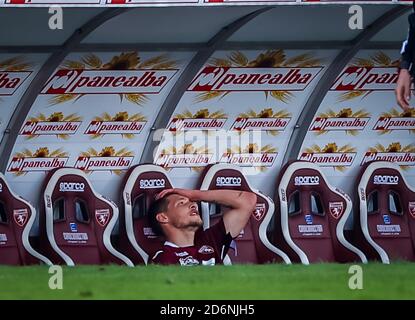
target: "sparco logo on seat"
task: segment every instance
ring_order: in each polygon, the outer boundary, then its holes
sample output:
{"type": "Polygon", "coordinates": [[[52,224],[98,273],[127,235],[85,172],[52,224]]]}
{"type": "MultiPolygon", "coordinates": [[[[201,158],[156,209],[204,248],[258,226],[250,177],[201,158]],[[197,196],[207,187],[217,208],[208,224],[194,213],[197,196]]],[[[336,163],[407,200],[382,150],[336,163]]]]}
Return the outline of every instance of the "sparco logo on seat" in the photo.
{"type": "Polygon", "coordinates": [[[144,180],[140,180],[140,188],[143,189],[160,188],[164,188],[165,184],[165,179],[142,179],[144,180]]]}
{"type": "Polygon", "coordinates": [[[239,177],[224,177],[220,176],[222,177],[217,177],[216,182],[216,186],[241,186],[241,178],[239,177]]]}
{"type": "Polygon", "coordinates": [[[394,185],[398,184],[399,180],[399,178],[398,176],[384,175],[375,175],[373,181],[374,184],[378,184],[394,185]]]}
{"type": "Polygon", "coordinates": [[[319,176],[298,176],[294,178],[296,179],[295,180],[294,184],[298,186],[303,185],[319,185],[319,176]]]}
{"type": "Polygon", "coordinates": [[[59,186],[59,191],[64,192],[84,192],[85,185],[84,183],[70,182],[61,182],[59,186]]]}

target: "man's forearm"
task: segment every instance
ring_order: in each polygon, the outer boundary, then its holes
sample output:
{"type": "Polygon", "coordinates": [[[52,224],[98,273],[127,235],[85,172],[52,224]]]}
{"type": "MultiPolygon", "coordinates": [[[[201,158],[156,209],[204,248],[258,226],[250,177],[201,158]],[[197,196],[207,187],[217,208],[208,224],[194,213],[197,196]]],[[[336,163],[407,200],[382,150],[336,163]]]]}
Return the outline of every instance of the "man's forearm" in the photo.
{"type": "Polygon", "coordinates": [[[214,202],[236,209],[243,208],[248,205],[250,205],[254,202],[256,202],[256,195],[250,192],[241,191],[233,190],[209,190],[205,191],[197,191],[195,195],[197,199],[192,199],[198,201],[214,202]]]}

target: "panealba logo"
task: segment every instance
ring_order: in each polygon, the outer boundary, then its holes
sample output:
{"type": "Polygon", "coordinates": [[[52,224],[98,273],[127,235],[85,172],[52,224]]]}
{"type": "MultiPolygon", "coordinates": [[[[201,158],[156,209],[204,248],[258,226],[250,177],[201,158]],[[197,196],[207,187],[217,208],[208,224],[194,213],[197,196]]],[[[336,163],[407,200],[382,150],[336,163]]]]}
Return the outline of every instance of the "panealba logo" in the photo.
{"type": "Polygon", "coordinates": [[[168,125],[168,130],[174,132],[186,130],[201,130],[205,131],[216,130],[222,129],[227,120],[227,114],[223,113],[221,110],[210,113],[210,112],[207,108],[196,111],[193,115],[193,113],[187,110],[185,112],[174,115],[174,116],[168,125]]]}
{"type": "Polygon", "coordinates": [[[241,146],[236,146],[232,148],[228,148],[226,152],[221,156],[220,162],[224,162],[237,165],[243,167],[254,167],[261,172],[265,171],[270,167],[272,167],[278,155],[277,149],[269,144],[264,146],[260,148],[256,143],[252,143],[243,148],[239,147],[241,146]]]}
{"type": "Polygon", "coordinates": [[[68,160],[69,155],[61,149],[53,150],[51,153],[47,147],[42,147],[33,152],[27,148],[23,149],[23,151],[15,153],[12,157],[9,165],[7,171],[11,172],[17,176],[26,174],[29,172],[41,172],[48,171],[52,169],[64,167],[68,160]]]}
{"type": "Polygon", "coordinates": [[[356,149],[348,144],[339,148],[334,141],[333,143],[329,143],[322,148],[315,144],[310,147],[304,149],[304,150],[299,157],[299,160],[309,161],[310,162],[315,163],[322,167],[332,167],[336,170],[343,172],[347,169],[347,167],[351,166],[355,158],[356,154],[356,149]]]}
{"type": "Polygon", "coordinates": [[[114,116],[109,115],[111,114],[105,113],[100,116],[95,117],[89,124],[84,134],[90,135],[92,139],[102,137],[107,134],[120,134],[124,137],[130,139],[134,138],[136,134],[140,134],[147,122],[147,118],[143,115],[139,113],[130,116],[127,111],[119,112],[114,116]]]}
{"type": "Polygon", "coordinates": [[[30,71],[33,67],[31,63],[27,61],[24,57],[19,56],[17,57],[9,58],[5,60],[0,61],[0,96],[10,96],[14,94],[27,78],[31,75],[32,71],[30,71]]]}
{"type": "Polygon", "coordinates": [[[385,134],[390,133],[395,130],[409,130],[410,133],[415,133],[415,108],[411,108],[401,112],[396,109],[391,109],[391,111],[382,113],[373,128],[375,130],[380,134],[385,134]]]}
{"type": "Polygon", "coordinates": [[[300,55],[287,58],[286,53],[282,49],[268,50],[258,55],[255,59],[251,60],[243,53],[239,51],[233,52],[225,58],[212,58],[207,66],[206,65],[195,78],[187,90],[201,93],[196,96],[196,102],[200,102],[216,98],[221,98],[233,91],[260,91],[264,92],[266,97],[270,96],[285,103],[289,102],[293,95],[292,91],[303,91],[317,76],[323,68],[321,60],[309,53],[305,53],[300,55]]]}
{"type": "Polygon", "coordinates": [[[204,167],[214,162],[214,155],[209,149],[204,147],[200,147],[196,148],[190,144],[184,144],[181,148],[177,149],[174,147],[169,147],[161,150],[161,151],[156,158],[155,164],[162,166],[168,170],[174,168],[188,168],[194,171],[202,171],[204,167]]]}
{"type": "Polygon", "coordinates": [[[171,60],[167,55],[161,55],[142,61],[137,52],[127,52],[113,57],[109,62],[105,63],[95,54],[89,54],[83,57],[80,61],[66,60],[62,65],[62,69],[58,69],[50,79],[40,93],[45,94],[53,95],[49,102],[53,105],[73,100],[78,99],[87,94],[118,94],[122,100],[125,99],[135,104],[142,105],[148,101],[148,94],[158,94],[173,77],[178,71],[176,61],[171,60]]]}
{"type": "Polygon", "coordinates": [[[344,131],[348,134],[355,136],[362,130],[365,128],[370,119],[370,114],[364,110],[358,110],[354,112],[351,108],[343,108],[337,113],[330,109],[327,112],[321,113],[316,117],[310,127],[309,131],[315,132],[318,135],[324,134],[330,131],[344,131]]]}
{"type": "Polygon", "coordinates": [[[397,163],[404,171],[415,165],[415,144],[410,144],[403,147],[400,142],[393,142],[386,147],[379,143],[374,146],[369,148],[365,154],[361,163],[363,165],[368,162],[373,161],[387,161],[397,163]]]}
{"type": "Polygon", "coordinates": [[[134,154],[132,151],[128,151],[126,147],[116,151],[113,146],[108,146],[103,148],[100,152],[94,149],[95,148],[90,148],[86,151],[81,153],[77,159],[74,167],[83,170],[88,173],[95,171],[110,171],[115,174],[120,175],[131,166],[134,158],[134,154]]]}
{"type": "Polygon", "coordinates": [[[239,114],[232,125],[231,130],[237,131],[241,133],[246,130],[254,130],[265,131],[270,134],[274,136],[285,130],[287,126],[291,119],[291,113],[285,110],[274,111],[272,108],[268,108],[262,110],[258,113],[251,109],[247,112],[239,114]]]}
{"type": "Polygon", "coordinates": [[[330,90],[341,92],[338,101],[342,102],[359,97],[363,99],[369,95],[372,91],[391,91],[395,90],[396,84],[398,77],[397,68],[399,63],[399,59],[393,60],[381,50],[368,58],[356,58],[352,64],[348,66],[336,80],[330,90]]]}
{"type": "Polygon", "coordinates": [[[20,134],[21,135],[26,137],[26,139],[32,139],[44,135],[56,135],[58,138],[67,139],[72,135],[75,134],[82,122],[82,118],[75,114],[71,114],[66,116],[61,112],[56,112],[48,116],[41,113],[37,116],[29,118],[22,127],[20,134]]]}

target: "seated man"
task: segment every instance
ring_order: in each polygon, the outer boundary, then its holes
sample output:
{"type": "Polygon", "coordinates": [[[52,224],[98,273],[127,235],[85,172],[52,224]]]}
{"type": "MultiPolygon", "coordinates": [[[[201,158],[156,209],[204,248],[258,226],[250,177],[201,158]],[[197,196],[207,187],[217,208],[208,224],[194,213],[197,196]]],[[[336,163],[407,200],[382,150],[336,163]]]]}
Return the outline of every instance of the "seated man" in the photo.
{"type": "Polygon", "coordinates": [[[211,190],[207,191],[178,189],[165,189],[157,195],[149,210],[149,217],[155,232],[164,234],[166,241],[162,249],[156,252],[152,259],[152,263],[190,265],[214,265],[222,262],[233,239],[237,237],[248,221],[256,205],[256,194],[248,192],[231,190],[211,190]],[[205,231],[201,228],[203,224],[196,201],[215,202],[230,208],[219,222],[205,231]]]}

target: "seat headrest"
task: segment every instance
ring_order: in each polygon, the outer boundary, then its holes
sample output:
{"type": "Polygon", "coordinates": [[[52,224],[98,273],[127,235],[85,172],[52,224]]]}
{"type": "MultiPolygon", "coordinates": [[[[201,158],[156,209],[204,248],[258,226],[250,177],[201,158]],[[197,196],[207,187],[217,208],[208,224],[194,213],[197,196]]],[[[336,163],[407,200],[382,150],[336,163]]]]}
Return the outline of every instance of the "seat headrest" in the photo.
{"type": "Polygon", "coordinates": [[[294,161],[290,163],[285,165],[281,171],[281,177],[280,185],[285,185],[286,188],[291,187],[295,187],[296,190],[307,189],[311,188],[316,189],[325,188],[329,188],[328,183],[326,179],[324,174],[319,166],[310,162],[302,161],[294,161]]]}
{"type": "MultiPolygon", "coordinates": [[[[350,197],[344,192],[338,188],[331,185],[328,181],[320,167],[313,163],[305,161],[293,161],[285,166],[281,174],[279,183],[280,189],[278,191],[282,200],[287,201],[290,195],[296,192],[317,192],[327,203],[329,212],[333,218],[338,219],[344,214],[346,205],[352,206],[350,197]]],[[[310,210],[309,206],[309,202],[304,202],[305,211],[310,210]]]]}
{"type": "Polygon", "coordinates": [[[411,189],[411,187],[406,180],[402,172],[401,168],[397,164],[385,161],[373,161],[363,167],[360,173],[360,181],[359,186],[369,190],[380,187],[384,189],[411,189]]]}
{"type": "Polygon", "coordinates": [[[169,178],[165,169],[157,165],[149,164],[145,164],[143,165],[137,165],[129,169],[127,173],[125,182],[123,195],[126,204],[131,205],[131,196],[137,197],[144,194],[150,202],[154,197],[154,196],[162,190],[172,188],[172,184],[169,178]]]}
{"type": "Polygon", "coordinates": [[[235,165],[231,164],[220,163],[206,167],[201,176],[202,181],[201,185],[201,189],[204,190],[229,189],[234,189],[246,191],[253,191],[249,184],[247,180],[239,167],[235,165]]]}
{"type": "Polygon", "coordinates": [[[53,193],[54,197],[64,197],[75,194],[79,196],[84,196],[88,193],[93,193],[93,191],[86,175],[83,171],[79,169],[69,168],[62,168],[55,171],[46,178],[45,187],[49,193],[53,193]]]}

